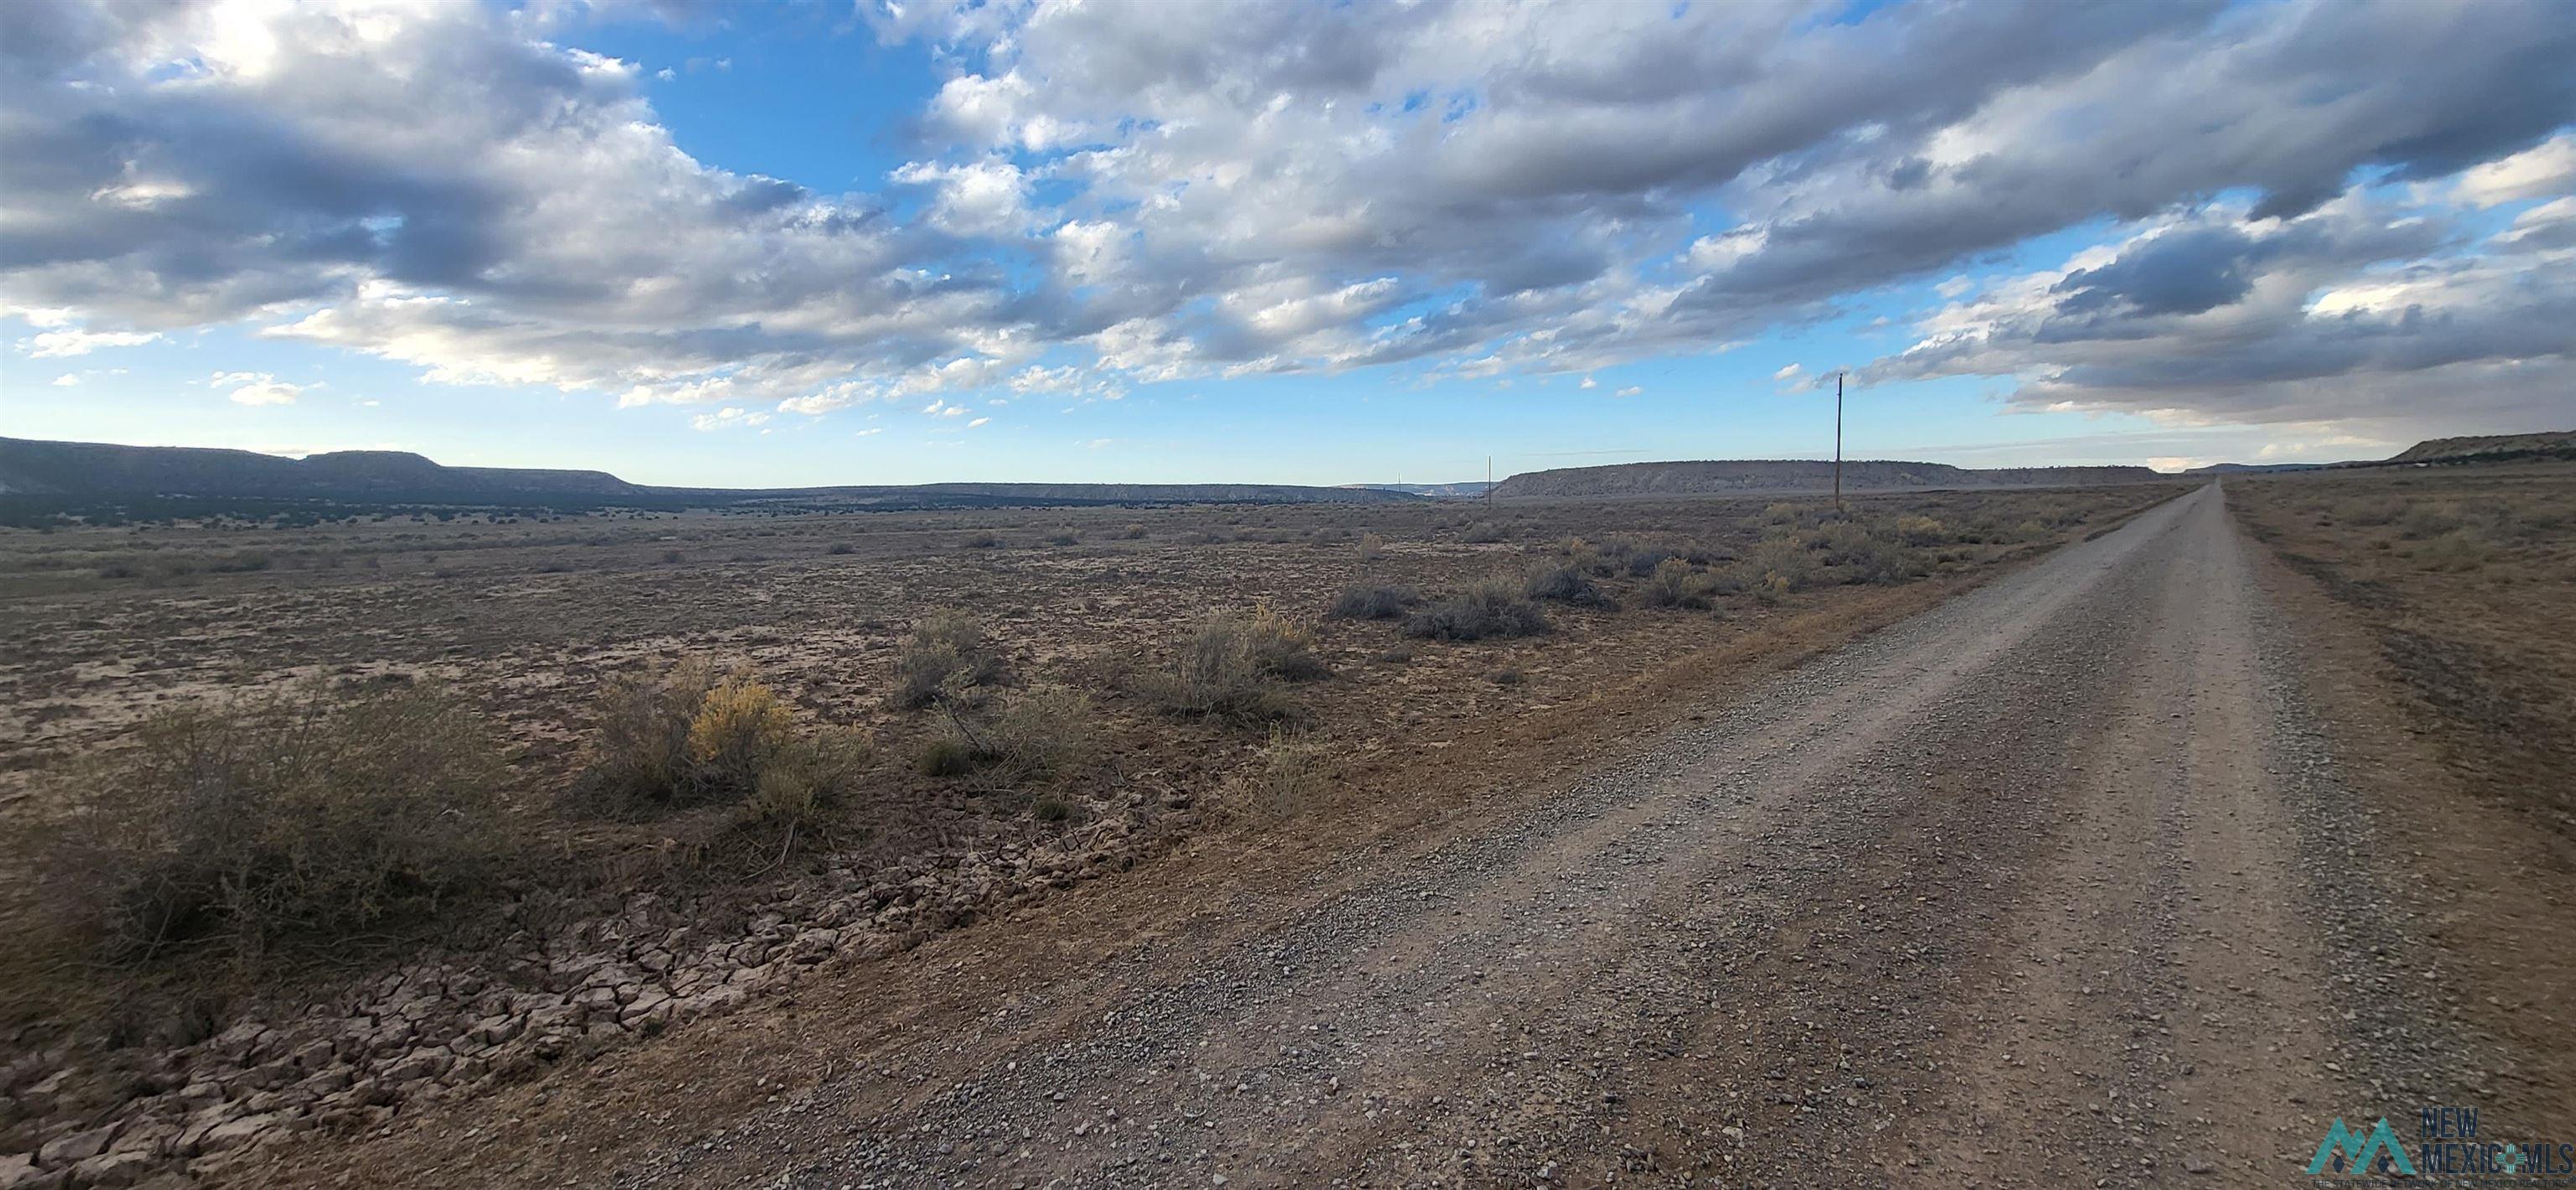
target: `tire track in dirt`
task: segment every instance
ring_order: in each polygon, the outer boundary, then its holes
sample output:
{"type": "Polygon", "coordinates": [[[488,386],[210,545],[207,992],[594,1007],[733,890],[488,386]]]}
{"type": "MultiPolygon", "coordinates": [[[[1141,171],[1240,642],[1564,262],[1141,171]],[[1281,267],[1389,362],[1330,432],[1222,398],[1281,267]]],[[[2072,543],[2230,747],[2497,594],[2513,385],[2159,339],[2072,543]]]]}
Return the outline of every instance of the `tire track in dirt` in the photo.
{"type": "Polygon", "coordinates": [[[2230,1184],[2276,1184],[2307,1159],[2295,1137],[2320,1135],[2325,1121],[2307,1106],[2345,1082],[2327,1056],[2326,964],[2308,920],[2307,890],[2298,878],[2298,838],[2284,792],[2267,770],[2262,653],[2255,639],[2251,575],[2234,534],[2205,528],[2203,547],[2179,557],[2155,596],[2142,649],[2123,670],[2117,707],[2098,736],[2072,758],[2069,820],[2043,873],[2001,932],[2017,948],[2007,969],[1970,1002],[1957,1090],[1926,1119],[1952,1125],[1944,1166],[1992,1185],[2154,1184],[2179,1174],[2230,1184]]]}

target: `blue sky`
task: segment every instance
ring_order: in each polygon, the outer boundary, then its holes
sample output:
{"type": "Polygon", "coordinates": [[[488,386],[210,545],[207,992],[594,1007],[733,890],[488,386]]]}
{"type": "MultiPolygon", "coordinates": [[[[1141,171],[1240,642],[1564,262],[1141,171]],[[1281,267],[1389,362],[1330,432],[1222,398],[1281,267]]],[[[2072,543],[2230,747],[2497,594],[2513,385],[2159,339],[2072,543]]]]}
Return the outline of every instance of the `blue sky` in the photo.
{"type": "Polygon", "coordinates": [[[1852,369],[1845,452],[1985,466],[2369,458],[2425,436],[2576,425],[2568,387],[2576,176],[2570,85],[2513,73],[2522,56],[2576,46],[2564,6],[2497,4],[2412,31],[2420,6],[2059,7],[2030,13],[1819,4],[1709,8],[1048,5],[384,7],[362,2],[271,11],[209,3],[157,18],[63,2],[9,10],[9,160],[65,163],[0,174],[15,231],[0,230],[0,434],[265,450],[412,449],[449,463],[603,468],[642,482],[739,486],[963,480],[1430,482],[1639,458],[1822,457],[1832,443],[1832,370],[1852,369]],[[2355,62],[2352,38],[2400,37],[2475,55],[2355,62]],[[108,145],[85,134],[111,119],[133,135],[108,145]]]}

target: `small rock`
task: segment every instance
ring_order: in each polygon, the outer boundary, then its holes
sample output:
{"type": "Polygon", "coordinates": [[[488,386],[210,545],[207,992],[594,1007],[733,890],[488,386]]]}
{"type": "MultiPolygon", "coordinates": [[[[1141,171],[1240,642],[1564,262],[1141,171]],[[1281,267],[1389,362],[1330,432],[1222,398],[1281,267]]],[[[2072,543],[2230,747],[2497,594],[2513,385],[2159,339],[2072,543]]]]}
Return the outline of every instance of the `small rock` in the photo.
{"type": "Polygon", "coordinates": [[[123,1187],[139,1181],[157,1164],[155,1158],[148,1154],[134,1151],[120,1151],[103,1154],[79,1163],[72,1171],[77,1184],[86,1187],[123,1187]]]}
{"type": "Polygon", "coordinates": [[[683,1020],[695,1019],[703,1016],[718,1015],[731,1011],[749,998],[749,994],[741,987],[721,985],[706,989],[674,1003],[674,1015],[683,1020]]]}
{"type": "Polygon", "coordinates": [[[624,1007],[617,1016],[621,1024],[632,1025],[648,1018],[667,1017],[672,1012],[668,1006],[672,1000],[668,993],[659,988],[648,985],[641,990],[635,999],[624,1007]]]}
{"type": "Polygon", "coordinates": [[[217,1083],[209,1081],[196,1081],[182,1087],[175,1094],[180,1103],[192,1109],[199,1108],[222,1101],[225,1097],[224,1089],[217,1083]]]}
{"type": "Polygon", "coordinates": [[[116,1130],[115,1125],[111,1124],[62,1136],[42,1145],[37,1158],[44,1166],[57,1167],[76,1163],[104,1153],[116,1130]]]}
{"type": "Polygon", "coordinates": [[[276,1114],[262,1114],[242,1117],[219,1125],[207,1131],[199,1143],[199,1152],[213,1154],[255,1143],[267,1133],[278,1128],[284,1121],[284,1117],[276,1114]]]}
{"type": "Polygon", "coordinates": [[[496,1015],[479,1020],[468,1035],[486,1046],[497,1046],[508,1042],[518,1037],[524,1025],[521,1019],[506,1015],[496,1015]]]}
{"type": "Polygon", "coordinates": [[[0,1157],[0,1190],[29,1190],[60,1185],[64,1179],[60,1173],[48,1173],[37,1168],[32,1154],[18,1153],[0,1157]]]}

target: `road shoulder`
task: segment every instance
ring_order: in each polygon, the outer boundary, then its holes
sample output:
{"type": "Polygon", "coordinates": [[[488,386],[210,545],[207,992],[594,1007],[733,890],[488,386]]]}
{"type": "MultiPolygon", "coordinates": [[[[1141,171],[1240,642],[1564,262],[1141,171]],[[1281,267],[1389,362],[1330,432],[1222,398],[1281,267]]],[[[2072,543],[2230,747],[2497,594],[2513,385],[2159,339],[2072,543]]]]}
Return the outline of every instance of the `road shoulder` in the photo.
{"type": "Polygon", "coordinates": [[[2348,967],[2338,978],[2363,979],[2374,969],[2407,989],[2402,1002],[2417,1020],[2347,1024],[2376,1039],[2387,1063],[2384,1109],[2392,1113],[2422,1106],[2411,1099],[2454,1095],[2491,1113],[2486,1129],[2500,1136],[2562,1135],[2576,1125],[2576,967],[2576,875],[2562,839],[2524,810],[2478,793],[2439,759],[2445,723],[2411,691],[2389,660],[2370,612],[2334,597],[2316,577],[2283,561],[2277,550],[2249,540],[2258,581],[2283,620],[2296,626],[2300,649],[2293,671],[2351,802],[2350,824],[2367,837],[2345,839],[2342,859],[2388,894],[2394,917],[2384,932],[2404,937],[2383,956],[2338,955],[2348,967]]]}

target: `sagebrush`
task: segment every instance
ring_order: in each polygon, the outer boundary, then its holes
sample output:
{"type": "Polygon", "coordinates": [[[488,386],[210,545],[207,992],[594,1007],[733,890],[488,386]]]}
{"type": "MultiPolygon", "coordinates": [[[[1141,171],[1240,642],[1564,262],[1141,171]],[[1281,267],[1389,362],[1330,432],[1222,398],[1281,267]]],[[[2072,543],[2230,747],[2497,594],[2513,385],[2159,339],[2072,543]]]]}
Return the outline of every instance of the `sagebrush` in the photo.
{"type": "Polygon", "coordinates": [[[1348,585],[1337,596],[1328,613],[1331,617],[1354,619],[1390,619],[1399,617],[1421,600],[1420,592],[1410,586],[1361,582],[1348,585]]]}
{"type": "Polygon", "coordinates": [[[1266,608],[1251,613],[1218,612],[1201,619],[1184,639],[1172,670],[1152,684],[1151,692],[1167,709],[1180,714],[1217,717],[1246,722],[1271,721],[1294,715],[1294,708],[1279,683],[1320,678],[1328,671],[1314,651],[1312,630],[1266,608]]]}
{"type": "Polygon", "coordinates": [[[943,734],[926,744],[920,767],[929,776],[957,776],[980,771],[1012,783],[1042,783],[1068,775],[1082,767],[1098,749],[1100,733],[1093,704],[1087,695],[1063,685],[1044,684],[1006,695],[984,712],[952,708],[943,734]]]}
{"type": "Polygon", "coordinates": [[[603,687],[599,727],[591,748],[590,763],[568,792],[567,804],[577,812],[623,818],[650,817],[706,805],[735,805],[741,822],[754,826],[821,811],[854,782],[870,748],[866,737],[838,729],[801,730],[784,700],[747,668],[721,676],[703,659],[685,658],[661,670],[611,679],[603,687]]]}
{"type": "Polygon", "coordinates": [[[971,614],[955,609],[941,609],[922,618],[898,645],[890,703],[898,709],[916,709],[944,699],[959,700],[1002,679],[1005,667],[999,654],[988,642],[982,625],[971,614]]]}
{"type": "Polygon", "coordinates": [[[1538,635],[1550,632],[1552,625],[1527,593],[1525,580],[1504,576],[1495,576],[1472,584],[1458,592],[1437,600],[1408,616],[1402,628],[1407,635],[1440,640],[1463,641],[1538,635]]]}
{"type": "Polygon", "coordinates": [[[434,916],[443,904],[483,888],[510,847],[499,795],[505,768],[487,727],[440,690],[423,685],[353,688],[316,682],[279,695],[247,697],[157,714],[136,731],[134,746],[91,771],[88,794],[52,853],[52,886],[69,915],[114,958],[148,957],[179,946],[212,945],[246,959],[283,945],[323,945],[434,916]]]}

